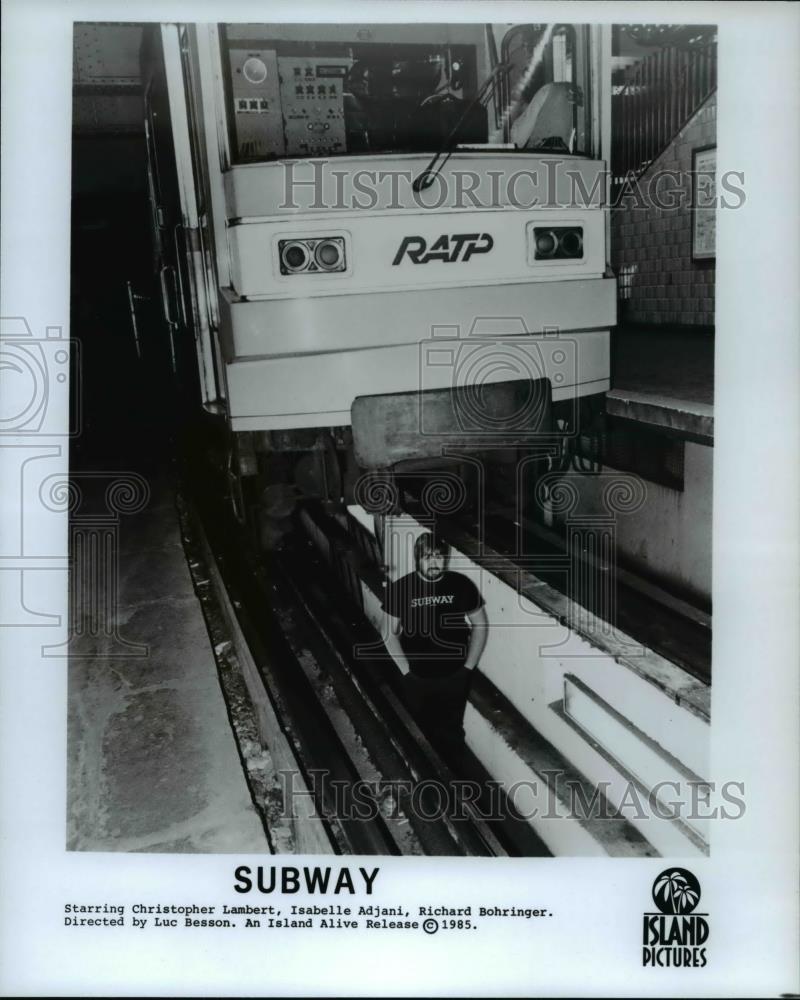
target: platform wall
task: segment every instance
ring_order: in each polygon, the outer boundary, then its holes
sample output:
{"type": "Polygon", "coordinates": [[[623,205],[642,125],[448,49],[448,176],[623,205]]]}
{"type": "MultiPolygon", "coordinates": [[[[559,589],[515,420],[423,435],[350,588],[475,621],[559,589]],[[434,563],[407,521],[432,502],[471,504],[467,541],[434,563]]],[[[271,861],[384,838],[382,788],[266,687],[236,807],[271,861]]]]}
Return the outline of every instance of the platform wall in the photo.
{"type": "MultiPolygon", "coordinates": [[[[640,179],[640,189],[645,194],[658,172],[679,172],[682,179],[680,202],[675,209],[639,204],[632,198],[625,199],[622,207],[613,211],[611,218],[611,248],[612,264],[620,281],[621,318],[628,322],[654,323],[693,326],[712,326],[714,322],[715,282],[715,261],[693,261],[692,254],[691,170],[694,150],[716,145],[716,94],[711,95],[640,179]]],[[[672,182],[665,180],[659,190],[667,191],[672,182]]],[[[666,194],[659,200],[667,204],[666,194]]]]}

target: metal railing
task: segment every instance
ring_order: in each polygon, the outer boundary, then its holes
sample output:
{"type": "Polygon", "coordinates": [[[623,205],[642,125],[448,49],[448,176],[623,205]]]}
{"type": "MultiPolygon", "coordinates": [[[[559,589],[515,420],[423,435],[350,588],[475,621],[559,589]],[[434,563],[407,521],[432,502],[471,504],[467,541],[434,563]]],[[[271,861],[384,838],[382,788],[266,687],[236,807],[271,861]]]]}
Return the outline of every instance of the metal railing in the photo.
{"type": "Polygon", "coordinates": [[[717,87],[716,41],[706,45],[690,48],[667,47],[660,49],[628,69],[622,87],[612,96],[612,171],[615,185],[620,185],[626,176],[642,174],[661,153],[694,113],[717,87]]]}

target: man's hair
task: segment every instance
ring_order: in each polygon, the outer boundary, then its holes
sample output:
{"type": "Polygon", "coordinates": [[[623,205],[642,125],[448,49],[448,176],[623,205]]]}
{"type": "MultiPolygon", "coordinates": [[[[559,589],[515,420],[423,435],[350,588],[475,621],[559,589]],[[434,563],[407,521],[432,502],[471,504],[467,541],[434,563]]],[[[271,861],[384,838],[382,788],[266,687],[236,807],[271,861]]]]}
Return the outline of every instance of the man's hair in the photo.
{"type": "Polygon", "coordinates": [[[448,556],[449,548],[446,542],[442,540],[437,540],[431,532],[425,532],[417,537],[414,547],[414,559],[417,564],[421,558],[433,552],[437,552],[445,558],[448,556]]]}

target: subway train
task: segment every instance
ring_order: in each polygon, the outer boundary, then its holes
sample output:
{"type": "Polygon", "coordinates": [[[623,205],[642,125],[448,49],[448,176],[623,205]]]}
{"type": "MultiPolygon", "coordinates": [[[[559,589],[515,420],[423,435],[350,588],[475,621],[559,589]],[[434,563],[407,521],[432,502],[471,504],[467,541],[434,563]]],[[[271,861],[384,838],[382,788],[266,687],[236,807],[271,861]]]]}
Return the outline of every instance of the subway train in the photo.
{"type": "Polygon", "coordinates": [[[636,631],[651,618],[652,587],[626,603],[618,591],[615,522],[641,507],[647,496],[638,478],[606,468],[596,456],[605,394],[610,388],[610,331],[616,322],[617,284],[610,268],[606,162],[611,143],[611,27],[568,24],[153,24],[144,35],[142,59],[153,253],[177,393],[218,470],[212,481],[244,534],[273,559],[299,530],[336,587],[378,637],[360,658],[369,660],[386,632],[382,587],[411,569],[414,541],[430,529],[449,542],[451,566],[474,580],[486,601],[490,635],[465,717],[468,747],[485,774],[499,784],[549,853],[636,856],[708,852],[708,826],[697,801],[708,802],[709,685],[687,639],[685,656],[659,648],[655,629],[636,631]]]}
{"type": "MultiPolygon", "coordinates": [[[[401,410],[411,423],[421,389],[431,414],[454,389],[482,384],[487,408],[520,401],[490,387],[521,380],[541,383],[532,406],[604,392],[608,387],[608,328],[615,320],[615,281],[608,276],[601,147],[608,95],[600,91],[604,29],[570,25],[166,25],[148,35],[143,56],[153,235],[166,316],[178,364],[179,340],[193,340],[202,406],[225,414],[234,464],[239,470],[266,453],[294,456],[280,465],[290,479],[302,452],[338,450],[343,470],[394,465],[400,453],[382,454],[374,431],[401,410]]],[[[416,457],[423,441],[408,441],[403,457],[416,457]]]]}

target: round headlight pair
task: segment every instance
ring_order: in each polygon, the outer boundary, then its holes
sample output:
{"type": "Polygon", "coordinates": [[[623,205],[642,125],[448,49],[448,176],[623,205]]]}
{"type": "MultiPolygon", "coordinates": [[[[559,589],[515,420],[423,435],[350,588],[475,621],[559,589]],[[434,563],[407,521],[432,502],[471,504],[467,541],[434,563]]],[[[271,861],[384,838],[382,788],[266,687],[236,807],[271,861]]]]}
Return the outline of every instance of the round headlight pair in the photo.
{"type": "Polygon", "coordinates": [[[581,229],[542,230],[535,229],[535,247],[537,260],[551,258],[557,255],[566,258],[578,258],[582,256],[583,244],[581,229]]]}
{"type": "Polygon", "coordinates": [[[328,272],[344,270],[344,249],[343,242],[339,237],[315,240],[295,240],[281,241],[280,248],[281,269],[286,273],[293,274],[306,272],[310,270],[328,272]]]}

